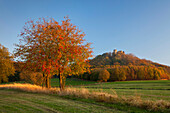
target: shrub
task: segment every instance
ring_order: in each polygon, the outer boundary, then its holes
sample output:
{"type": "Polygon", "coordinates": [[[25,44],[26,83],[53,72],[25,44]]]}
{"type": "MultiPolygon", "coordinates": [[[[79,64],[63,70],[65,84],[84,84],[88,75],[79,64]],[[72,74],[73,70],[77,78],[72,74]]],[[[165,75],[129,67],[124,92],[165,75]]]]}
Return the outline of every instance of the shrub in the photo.
{"type": "Polygon", "coordinates": [[[103,82],[107,82],[107,81],[110,77],[110,73],[105,69],[101,70],[99,73],[99,77],[98,78],[100,82],[105,81],[103,82]]]}
{"type": "Polygon", "coordinates": [[[23,80],[29,83],[32,83],[37,85],[41,85],[43,81],[43,77],[42,73],[38,72],[24,71],[20,73],[20,77],[22,81],[23,80]]]}

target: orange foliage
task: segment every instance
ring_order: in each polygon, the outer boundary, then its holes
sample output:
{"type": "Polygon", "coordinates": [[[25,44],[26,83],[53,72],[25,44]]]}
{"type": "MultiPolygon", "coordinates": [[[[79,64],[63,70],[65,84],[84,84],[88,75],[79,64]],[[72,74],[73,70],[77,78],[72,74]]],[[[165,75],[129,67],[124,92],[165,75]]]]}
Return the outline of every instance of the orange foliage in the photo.
{"type": "Polygon", "coordinates": [[[91,55],[92,50],[89,43],[82,45],[83,42],[84,44],[84,39],[85,34],[83,33],[78,29],[70,23],[70,18],[69,20],[67,16],[64,21],[60,24],[56,21],[53,19],[49,19],[41,18],[37,21],[32,21],[32,20],[27,22],[24,27],[23,32],[20,33],[21,38],[20,44],[16,44],[17,48],[15,50],[15,56],[18,57],[25,62],[26,66],[24,67],[30,70],[39,71],[41,71],[48,79],[50,75],[55,74],[62,76],[61,78],[62,78],[66,75],[82,73],[86,70],[88,66],[85,60],[92,56],[91,55]]]}

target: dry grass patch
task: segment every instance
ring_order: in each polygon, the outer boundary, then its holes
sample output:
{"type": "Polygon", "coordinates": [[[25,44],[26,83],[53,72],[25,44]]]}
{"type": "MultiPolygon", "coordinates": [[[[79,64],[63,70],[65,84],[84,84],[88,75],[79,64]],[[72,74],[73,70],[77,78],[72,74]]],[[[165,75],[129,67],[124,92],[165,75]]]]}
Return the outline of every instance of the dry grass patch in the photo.
{"type": "Polygon", "coordinates": [[[89,99],[93,99],[93,100],[101,102],[114,103],[120,103],[127,104],[131,106],[135,106],[137,107],[146,109],[151,110],[155,110],[155,111],[159,110],[170,109],[170,102],[168,101],[158,100],[160,101],[143,100],[139,97],[141,96],[125,97],[118,97],[117,93],[113,90],[114,94],[114,95],[108,93],[100,92],[88,92],[90,91],[84,88],[80,89],[72,88],[67,88],[61,92],[59,88],[54,88],[46,89],[48,88],[43,88],[40,86],[28,84],[24,84],[14,83],[15,84],[10,84],[0,85],[0,89],[16,89],[28,92],[39,93],[52,94],[56,94],[62,96],[73,96],[81,98],[89,99]]]}

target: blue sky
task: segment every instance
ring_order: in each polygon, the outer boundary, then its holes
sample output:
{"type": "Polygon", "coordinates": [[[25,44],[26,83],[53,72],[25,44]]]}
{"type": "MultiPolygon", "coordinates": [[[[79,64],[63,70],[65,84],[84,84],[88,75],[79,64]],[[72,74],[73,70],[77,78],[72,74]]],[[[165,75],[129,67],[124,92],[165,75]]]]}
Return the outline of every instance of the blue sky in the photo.
{"type": "Polygon", "coordinates": [[[63,17],[68,15],[72,23],[76,25],[86,33],[85,39],[89,42],[93,43],[92,45],[94,53],[92,54],[96,55],[101,54],[105,52],[110,52],[114,50],[112,49],[122,50],[128,53],[132,53],[138,57],[143,58],[157,62],[163,64],[170,65],[170,0],[0,0],[0,43],[9,49],[11,53],[14,49],[14,43],[19,43],[19,37],[16,36],[21,32],[23,25],[27,21],[31,18],[36,19],[40,17],[51,17],[58,21],[62,21],[63,17]]]}

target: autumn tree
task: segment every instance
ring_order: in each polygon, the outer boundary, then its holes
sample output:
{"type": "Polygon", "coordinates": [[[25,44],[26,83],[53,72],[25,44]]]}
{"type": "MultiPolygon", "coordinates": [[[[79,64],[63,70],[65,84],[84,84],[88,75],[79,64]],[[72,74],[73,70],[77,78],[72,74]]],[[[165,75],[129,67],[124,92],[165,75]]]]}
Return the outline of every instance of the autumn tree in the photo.
{"type": "Polygon", "coordinates": [[[106,69],[102,69],[99,73],[99,77],[98,78],[100,82],[105,81],[103,82],[108,82],[106,81],[110,78],[110,74],[106,69]]]}
{"type": "Polygon", "coordinates": [[[13,64],[13,58],[8,51],[8,49],[2,45],[0,43],[0,83],[3,82],[8,82],[8,76],[13,75],[14,75],[15,71],[13,64]]]}
{"type": "Polygon", "coordinates": [[[87,61],[89,57],[91,57],[92,50],[90,47],[90,43],[85,43],[84,36],[86,35],[74,25],[70,23],[70,19],[67,17],[60,23],[58,22],[51,18],[51,19],[40,18],[39,20],[33,21],[33,20],[26,22],[25,26],[23,27],[23,31],[18,36],[22,37],[19,44],[16,44],[17,48],[15,50],[15,56],[20,58],[18,59],[22,60],[26,64],[25,68],[32,71],[38,71],[42,73],[43,73],[45,86],[48,88],[50,87],[49,80],[50,76],[56,73],[59,77],[60,85],[60,90],[64,89],[64,79],[65,81],[67,75],[77,75],[84,72],[88,70],[88,65],[87,61]]]}

